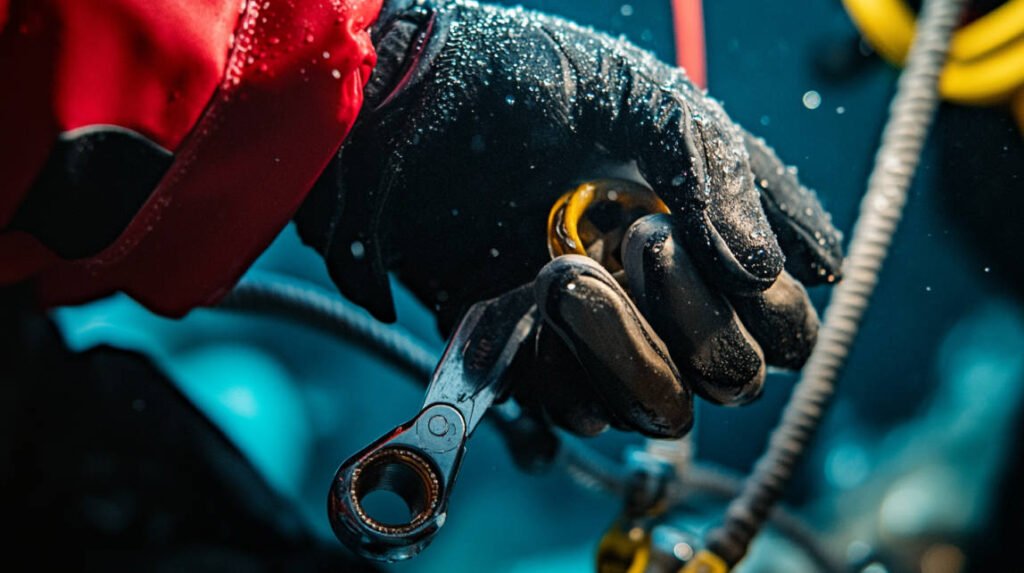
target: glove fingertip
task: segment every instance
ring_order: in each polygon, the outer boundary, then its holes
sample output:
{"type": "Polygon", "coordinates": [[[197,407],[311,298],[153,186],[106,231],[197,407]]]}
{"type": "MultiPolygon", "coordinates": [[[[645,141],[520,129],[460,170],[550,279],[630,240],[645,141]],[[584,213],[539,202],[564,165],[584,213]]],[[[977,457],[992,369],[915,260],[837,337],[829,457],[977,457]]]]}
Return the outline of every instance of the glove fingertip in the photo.
{"type": "Polygon", "coordinates": [[[692,258],[680,242],[676,241],[673,222],[665,215],[653,215],[641,219],[632,226],[624,241],[622,257],[631,292],[641,310],[666,344],[683,377],[697,394],[714,403],[728,405],[739,405],[753,400],[760,394],[765,375],[764,355],[756,342],[742,325],[726,299],[709,286],[696,270],[692,258]]]}
{"type": "Polygon", "coordinates": [[[739,294],[761,292],[770,287],[784,268],[786,259],[773,233],[757,225],[754,230],[746,230],[750,238],[742,238],[737,235],[743,231],[731,229],[723,233],[712,220],[707,211],[684,216],[683,228],[688,250],[699,262],[707,279],[727,292],[739,294]]]}
{"type": "Polygon", "coordinates": [[[550,325],[580,362],[597,396],[608,410],[616,427],[627,427],[651,436],[681,436],[692,424],[692,393],[682,381],[666,347],[616,280],[594,260],[578,255],[564,255],[547,264],[538,275],[535,284],[537,303],[546,325],[550,325]]]}
{"type": "Polygon", "coordinates": [[[757,295],[732,297],[731,302],[748,330],[760,344],[769,365],[792,370],[800,369],[809,357],[817,339],[819,324],[818,316],[803,286],[787,273],[783,273],[769,290],[757,295]]]}
{"type": "Polygon", "coordinates": [[[750,163],[760,197],[761,206],[786,255],[786,270],[805,284],[811,285],[835,282],[841,277],[842,254],[842,233],[835,228],[828,213],[824,210],[816,195],[797,181],[795,168],[786,167],[764,141],[744,131],[744,143],[750,158],[750,163]]]}
{"type": "Polygon", "coordinates": [[[635,430],[642,435],[649,438],[660,439],[679,439],[689,434],[693,428],[695,420],[693,413],[693,404],[692,401],[682,406],[690,412],[687,416],[680,416],[674,419],[673,423],[665,424],[646,424],[642,426],[634,426],[635,430]]]}
{"type": "MultiPolygon", "coordinates": [[[[762,193],[762,206],[772,224],[780,242],[786,246],[785,270],[807,286],[838,282],[842,277],[843,254],[842,249],[842,234],[830,226],[825,231],[819,230],[813,231],[800,224],[794,219],[793,214],[783,209],[770,194],[762,193]]],[[[806,207],[823,218],[827,218],[820,206],[806,207]]]]}

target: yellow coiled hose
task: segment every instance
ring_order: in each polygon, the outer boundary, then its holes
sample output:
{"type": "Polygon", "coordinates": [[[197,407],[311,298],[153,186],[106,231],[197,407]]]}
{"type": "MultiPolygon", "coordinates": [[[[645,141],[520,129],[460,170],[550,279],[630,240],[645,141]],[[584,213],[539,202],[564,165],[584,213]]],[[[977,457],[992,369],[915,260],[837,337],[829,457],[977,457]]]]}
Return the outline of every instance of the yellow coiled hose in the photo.
{"type": "MultiPolygon", "coordinates": [[[[951,41],[949,55],[939,80],[939,90],[943,98],[953,102],[970,105],[1008,104],[1024,132],[1024,0],[1010,0],[1003,5],[956,31],[951,41]]],[[[887,60],[897,65],[904,64],[916,31],[917,23],[914,15],[903,0],[842,0],[846,10],[867,41],[887,60]]]]}

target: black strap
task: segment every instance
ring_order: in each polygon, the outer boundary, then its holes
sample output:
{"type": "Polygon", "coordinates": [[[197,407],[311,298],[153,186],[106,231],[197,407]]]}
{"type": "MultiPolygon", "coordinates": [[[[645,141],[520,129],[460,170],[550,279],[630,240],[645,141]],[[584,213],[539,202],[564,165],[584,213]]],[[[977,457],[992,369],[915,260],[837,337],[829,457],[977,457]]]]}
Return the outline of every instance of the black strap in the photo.
{"type": "Polygon", "coordinates": [[[59,136],[43,168],[10,224],[10,228],[27,232],[61,257],[68,259],[79,259],[96,255],[116,240],[148,198],[171,164],[174,155],[135,131],[111,125],[96,125],[65,132],[59,136]]]}

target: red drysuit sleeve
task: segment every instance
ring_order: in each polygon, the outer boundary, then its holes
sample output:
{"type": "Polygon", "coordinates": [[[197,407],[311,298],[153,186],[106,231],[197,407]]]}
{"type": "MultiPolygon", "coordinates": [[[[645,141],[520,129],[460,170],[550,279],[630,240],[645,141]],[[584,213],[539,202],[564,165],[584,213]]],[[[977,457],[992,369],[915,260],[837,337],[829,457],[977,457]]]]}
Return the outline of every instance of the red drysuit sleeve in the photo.
{"type": "Polygon", "coordinates": [[[121,290],[163,315],[182,315],[194,306],[213,303],[225,293],[288,221],[347,134],[362,104],[362,90],[376,60],[367,29],[377,16],[381,0],[0,0],[0,234],[0,284],[31,280],[45,305],[81,302],[121,290]],[[60,258],[29,233],[8,227],[60,134],[80,127],[110,125],[130,129],[174,154],[170,167],[118,238],[96,255],[72,261],[60,258]]]}

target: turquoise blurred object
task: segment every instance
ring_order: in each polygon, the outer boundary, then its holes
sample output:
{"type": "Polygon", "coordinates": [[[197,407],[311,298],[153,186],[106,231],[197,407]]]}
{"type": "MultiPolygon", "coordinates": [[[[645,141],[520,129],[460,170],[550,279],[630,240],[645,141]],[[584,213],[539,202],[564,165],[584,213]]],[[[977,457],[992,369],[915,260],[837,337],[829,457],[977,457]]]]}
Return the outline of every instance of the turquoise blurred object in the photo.
{"type": "MultiPolygon", "coordinates": [[[[197,309],[180,321],[157,317],[121,294],[86,306],[60,308],[53,314],[72,349],[83,350],[103,343],[140,352],[152,358],[246,455],[276,490],[291,498],[300,499],[315,452],[324,435],[352,431],[352,424],[363,417],[345,411],[345,393],[360,390],[369,391],[373,384],[394,384],[407,392],[410,405],[415,403],[416,388],[387,367],[330,338],[286,321],[213,309],[197,309]]],[[[256,277],[268,270],[330,285],[314,252],[302,247],[290,226],[245,276],[256,277]]],[[[439,350],[442,344],[432,325],[432,319],[406,296],[399,303],[402,314],[423,340],[431,340],[439,350]]]]}

